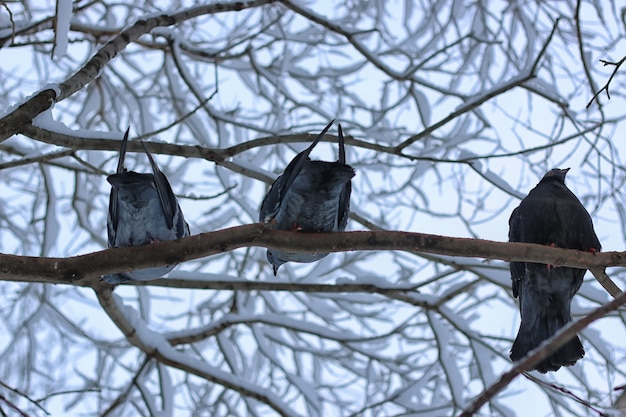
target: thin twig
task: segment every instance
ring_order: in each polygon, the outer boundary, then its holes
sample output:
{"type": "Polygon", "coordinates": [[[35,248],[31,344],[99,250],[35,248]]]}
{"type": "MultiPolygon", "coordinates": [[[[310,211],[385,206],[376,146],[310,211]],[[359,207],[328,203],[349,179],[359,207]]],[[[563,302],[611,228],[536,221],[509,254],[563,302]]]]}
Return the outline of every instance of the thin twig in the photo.
{"type": "MultiPolygon", "coordinates": [[[[16,28],[13,14],[11,10],[8,6],[5,1],[0,1],[0,4],[4,7],[7,12],[9,16],[9,19],[11,23],[11,44],[15,43],[15,36],[16,28]]],[[[2,46],[1,42],[0,44],[0,48],[2,46]]]]}
{"type": "Polygon", "coordinates": [[[3,163],[0,164],[0,170],[17,167],[33,163],[38,163],[45,162],[71,155],[75,152],[73,149],[64,149],[64,150],[43,154],[37,156],[27,157],[20,159],[3,163]]]}
{"type": "Polygon", "coordinates": [[[20,415],[18,416],[25,417],[29,417],[27,414],[5,397],[4,396],[0,394],[0,401],[4,402],[5,403],[12,409],[20,415]]]}
{"type": "Polygon", "coordinates": [[[586,107],[588,109],[593,102],[593,101],[597,99],[600,94],[604,91],[606,91],[607,98],[610,100],[609,86],[614,77],[617,73],[622,64],[626,61],[626,55],[616,62],[613,62],[601,59],[599,61],[605,66],[611,65],[615,67],[612,73],[607,82],[601,89],[597,91],[588,103],[586,107]]]}
{"type": "Polygon", "coordinates": [[[289,417],[298,415],[282,399],[269,390],[259,387],[244,379],[234,377],[230,374],[199,360],[190,361],[186,354],[175,349],[160,335],[149,329],[138,316],[128,317],[133,315],[131,308],[122,304],[121,298],[114,295],[110,286],[102,284],[95,288],[96,295],[102,307],[130,343],[139,348],[149,356],[153,357],[161,363],[194,375],[217,384],[263,403],[270,407],[278,414],[284,417],[289,417]]]}
{"type": "Polygon", "coordinates": [[[601,417],[609,417],[609,415],[596,408],[592,404],[585,400],[580,397],[570,390],[560,385],[555,384],[546,382],[534,376],[527,372],[523,372],[523,376],[537,384],[542,385],[560,392],[568,396],[580,404],[592,410],[597,413],[601,417]]]}
{"type": "Polygon", "coordinates": [[[37,407],[47,415],[51,414],[43,407],[38,403],[40,402],[31,398],[26,394],[8,385],[2,381],[0,381],[0,386],[1,386],[10,391],[24,398],[31,403],[37,407]]]}
{"type": "Polygon", "coordinates": [[[125,390],[100,414],[100,417],[106,417],[110,415],[114,412],[116,408],[125,402],[130,394],[131,389],[137,384],[137,380],[139,379],[147,365],[152,361],[152,358],[146,356],[125,390]]]}
{"type": "Polygon", "coordinates": [[[396,151],[401,151],[415,142],[423,138],[428,136],[433,132],[449,122],[466,113],[478,107],[487,101],[523,84],[536,76],[536,71],[540,61],[548,47],[557,28],[560,19],[557,18],[554,24],[551,32],[545,41],[540,51],[529,70],[525,74],[515,77],[506,84],[497,86],[491,90],[482,93],[480,97],[473,99],[461,106],[456,110],[437,122],[428,127],[418,134],[410,137],[396,147],[396,151]]]}
{"type": "MultiPolygon", "coordinates": [[[[576,33],[578,41],[578,49],[580,57],[584,72],[592,92],[595,91],[595,85],[585,58],[584,45],[581,27],[581,10],[582,0],[577,0],[576,4],[575,13],[575,23],[576,33]]],[[[589,104],[586,106],[589,107],[589,104]]]]}

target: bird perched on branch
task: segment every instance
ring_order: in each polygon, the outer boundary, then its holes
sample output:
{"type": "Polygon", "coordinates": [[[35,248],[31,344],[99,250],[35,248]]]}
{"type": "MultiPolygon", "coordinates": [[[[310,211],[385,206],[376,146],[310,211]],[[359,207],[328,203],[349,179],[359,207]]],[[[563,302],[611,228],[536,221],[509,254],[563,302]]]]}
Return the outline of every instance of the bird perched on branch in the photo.
{"type": "MultiPolygon", "coordinates": [[[[510,218],[509,242],[534,243],[569,249],[575,249],[595,253],[602,249],[594,230],[591,217],[580,201],[567,187],[564,182],[568,169],[551,169],[513,212],[510,218]]],[[[520,299],[521,326],[510,352],[510,359],[517,362],[551,336],[571,320],[570,308],[572,299],[581,286],[586,270],[577,268],[563,267],[527,262],[510,262],[513,294],[520,299]]],[[[579,338],[576,336],[533,368],[542,373],[558,370],[562,366],[570,366],[585,355],[584,349],[579,338]]]]}
{"type": "MultiPolygon", "coordinates": [[[[107,179],[112,187],[110,195],[109,212],[107,221],[108,241],[109,247],[127,247],[178,239],[190,235],[189,227],[185,220],[177,200],[166,177],[159,169],[145,144],[141,142],[144,150],[149,159],[153,174],[128,171],[124,168],[124,163],[129,131],[127,130],[122,141],[116,173],[111,175],[107,179]]],[[[175,268],[175,264],[162,267],[149,268],[104,276],[103,280],[109,283],[114,284],[127,281],[138,280],[142,281],[156,279],[166,274],[175,268]]]]}
{"type": "MultiPolygon", "coordinates": [[[[344,139],[341,125],[339,125],[339,159],[335,162],[311,160],[309,154],[333,124],[334,119],[323,130],[309,147],[294,157],[285,170],[274,182],[263,200],[258,221],[265,222],[275,221],[274,229],[307,232],[331,232],[344,231],[348,222],[352,178],[355,174],[353,168],[346,164],[344,139]]],[[[267,249],[267,260],[273,267],[274,276],[282,264],[289,261],[303,263],[314,262],[328,255],[328,253],[294,253],[267,249]]]]}

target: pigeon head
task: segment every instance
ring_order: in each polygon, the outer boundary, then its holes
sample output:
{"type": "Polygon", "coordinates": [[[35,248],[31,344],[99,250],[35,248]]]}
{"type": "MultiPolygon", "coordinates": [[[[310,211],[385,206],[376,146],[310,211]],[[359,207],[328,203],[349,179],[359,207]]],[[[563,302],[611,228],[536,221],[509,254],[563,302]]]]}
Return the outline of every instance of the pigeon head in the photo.
{"type": "Polygon", "coordinates": [[[278,270],[281,265],[285,263],[285,261],[274,255],[272,251],[268,249],[266,254],[268,262],[272,265],[273,269],[274,276],[276,276],[278,270]]]}
{"type": "Polygon", "coordinates": [[[544,176],[540,182],[555,181],[559,182],[564,184],[566,175],[570,169],[570,168],[561,169],[557,168],[554,168],[547,172],[544,176]]]}

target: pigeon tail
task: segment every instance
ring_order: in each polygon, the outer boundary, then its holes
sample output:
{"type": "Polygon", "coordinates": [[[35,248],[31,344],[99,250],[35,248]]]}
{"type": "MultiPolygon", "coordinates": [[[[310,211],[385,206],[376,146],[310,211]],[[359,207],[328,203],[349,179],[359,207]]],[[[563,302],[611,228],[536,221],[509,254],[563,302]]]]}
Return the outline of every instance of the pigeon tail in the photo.
{"type": "Polygon", "coordinates": [[[342,191],[346,183],[350,182],[355,175],[355,171],[351,166],[338,162],[316,161],[310,161],[303,169],[300,175],[293,184],[293,189],[299,192],[315,195],[322,195],[326,198],[331,195],[338,196],[342,191]]]}
{"type": "MultiPolygon", "coordinates": [[[[116,173],[108,176],[107,181],[112,185],[109,201],[109,212],[107,218],[108,247],[125,247],[178,239],[189,235],[190,231],[176,198],[166,177],[159,169],[144,143],[142,145],[150,161],[153,173],[139,173],[132,171],[127,171],[124,167],[124,161],[128,137],[128,129],[122,141],[116,173]]],[[[141,269],[122,273],[106,275],[102,281],[114,284],[129,281],[145,281],[159,278],[171,271],[177,264],[167,266],[141,269]]]]}
{"type": "MultiPolygon", "coordinates": [[[[549,304],[537,310],[537,306],[541,304],[536,302],[536,297],[542,295],[529,293],[525,287],[523,297],[528,298],[535,296],[535,300],[523,300],[522,302],[532,302],[534,310],[525,310],[523,316],[519,331],[510,352],[510,357],[512,361],[516,362],[525,357],[529,352],[537,347],[547,339],[551,337],[561,328],[571,320],[569,309],[569,300],[557,300],[552,296],[549,304]]],[[[556,371],[562,366],[571,366],[584,356],[585,352],[579,337],[575,336],[560,348],[531,369],[544,373],[551,371],[556,371]]]]}
{"type": "Polygon", "coordinates": [[[125,188],[131,187],[139,185],[145,185],[149,186],[154,187],[154,178],[153,174],[142,173],[138,173],[133,171],[128,171],[118,174],[112,174],[107,177],[107,181],[117,190],[119,191],[125,188]]]}

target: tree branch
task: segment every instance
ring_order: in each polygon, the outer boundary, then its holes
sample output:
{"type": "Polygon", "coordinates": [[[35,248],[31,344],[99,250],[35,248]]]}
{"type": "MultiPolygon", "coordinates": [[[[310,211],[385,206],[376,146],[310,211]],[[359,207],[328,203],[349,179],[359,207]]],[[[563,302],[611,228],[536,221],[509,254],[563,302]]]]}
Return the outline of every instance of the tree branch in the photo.
{"type": "Polygon", "coordinates": [[[31,123],[36,116],[49,108],[55,100],[57,95],[55,91],[51,89],[46,89],[36,94],[7,115],[0,119],[0,142],[21,131],[23,127],[31,123]]]}
{"type": "MultiPolygon", "coordinates": [[[[261,147],[286,143],[309,143],[317,137],[317,134],[304,133],[298,133],[275,135],[263,137],[244,142],[225,148],[209,148],[190,145],[182,145],[159,142],[148,142],[152,153],[185,157],[201,158],[216,162],[220,162],[249,150],[261,147]]],[[[35,125],[30,124],[23,127],[23,134],[37,141],[54,145],[71,148],[75,150],[96,150],[119,151],[119,139],[108,139],[117,133],[105,132],[100,132],[101,138],[88,138],[45,129],[35,125]]],[[[395,155],[411,160],[423,160],[435,162],[468,163],[471,159],[462,160],[440,159],[406,154],[396,151],[394,147],[363,141],[348,135],[344,137],[346,145],[395,155]]],[[[143,152],[143,147],[135,140],[150,137],[149,133],[129,140],[127,152],[143,152]]],[[[336,144],[338,139],[336,135],[328,133],[320,141],[336,144]]],[[[120,131],[119,137],[123,136],[120,131]]]]}
{"type": "Polygon", "coordinates": [[[593,274],[596,279],[605,289],[609,294],[615,298],[621,294],[621,290],[611,279],[606,273],[604,268],[590,268],[590,272],[593,274]]]}
{"type": "Polygon", "coordinates": [[[590,269],[604,268],[608,266],[626,266],[626,252],[616,252],[592,253],[533,244],[501,242],[476,239],[450,237],[418,233],[391,231],[366,231],[335,233],[298,233],[270,229],[270,225],[255,223],[191,236],[183,239],[135,247],[117,248],[66,258],[20,256],[4,254],[0,255],[0,280],[58,283],[74,283],[81,280],[88,280],[87,285],[101,275],[184,262],[248,246],[267,247],[294,252],[341,252],[361,250],[398,250],[454,256],[473,257],[511,261],[525,261],[590,269]]]}
{"type": "Polygon", "coordinates": [[[103,71],[106,65],[130,44],[157,27],[170,26],[202,15],[226,12],[239,11],[272,3],[277,0],[251,0],[238,2],[220,3],[193,7],[179,12],[170,14],[164,13],[158,16],[138,20],[131,26],[121,32],[100,48],[84,66],[54,89],[45,89],[36,94],[0,120],[0,143],[16,133],[21,132],[25,125],[30,124],[37,115],[50,108],[53,102],[58,102],[72,95],[92,81],[103,71]]]}
{"type": "Polygon", "coordinates": [[[498,381],[483,391],[462,413],[459,417],[472,417],[485,403],[489,401],[502,390],[509,385],[511,381],[524,371],[533,367],[554,352],[591,323],[596,320],[603,317],[610,312],[617,309],[626,303],[626,291],[610,302],[598,308],[589,314],[559,330],[554,336],[547,340],[531,352],[511,369],[502,375],[498,381]]]}
{"type": "Polygon", "coordinates": [[[606,91],[607,99],[611,100],[610,99],[609,87],[611,82],[617,73],[622,64],[626,61],[626,55],[619,60],[620,61],[614,62],[609,61],[601,59],[600,58],[600,62],[605,66],[609,66],[610,65],[614,66],[614,70],[606,83],[601,89],[597,91],[588,103],[586,107],[587,109],[590,107],[594,100],[596,100],[603,91],[606,91]]]}
{"type": "Polygon", "coordinates": [[[129,342],[143,351],[149,356],[168,366],[176,368],[220,385],[226,388],[255,399],[269,406],[280,415],[285,417],[298,415],[270,390],[261,388],[248,381],[227,373],[187,354],[174,349],[162,335],[151,330],[147,326],[138,316],[136,311],[129,307],[124,305],[120,298],[114,295],[110,286],[102,283],[94,288],[100,304],[129,342]]]}
{"type": "Polygon", "coordinates": [[[518,75],[505,84],[496,86],[489,91],[483,92],[478,96],[469,100],[447,116],[435,123],[431,125],[419,133],[410,137],[396,147],[398,152],[427,136],[444,125],[455,119],[461,115],[477,108],[485,102],[527,82],[535,77],[538,65],[546,50],[558,26],[559,18],[555,22],[551,32],[545,41],[542,48],[530,67],[525,74],[518,75]]]}

